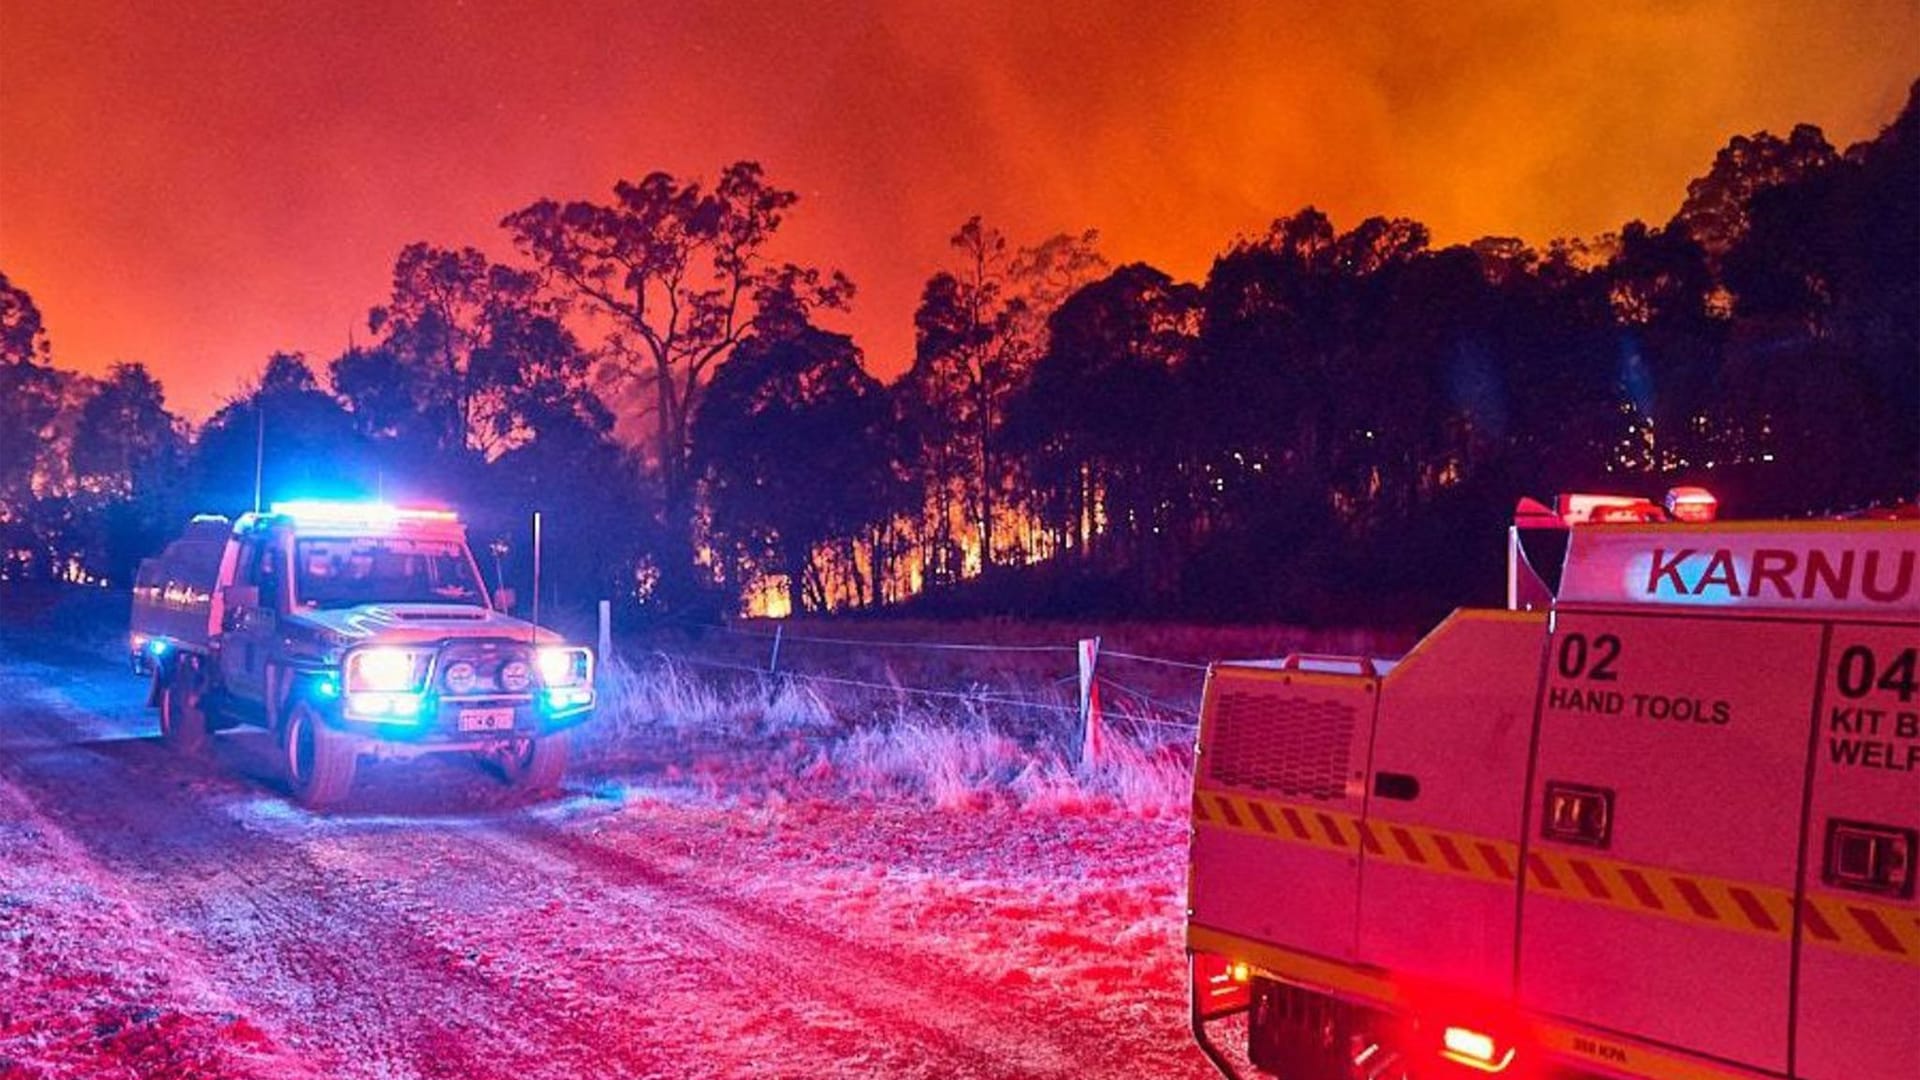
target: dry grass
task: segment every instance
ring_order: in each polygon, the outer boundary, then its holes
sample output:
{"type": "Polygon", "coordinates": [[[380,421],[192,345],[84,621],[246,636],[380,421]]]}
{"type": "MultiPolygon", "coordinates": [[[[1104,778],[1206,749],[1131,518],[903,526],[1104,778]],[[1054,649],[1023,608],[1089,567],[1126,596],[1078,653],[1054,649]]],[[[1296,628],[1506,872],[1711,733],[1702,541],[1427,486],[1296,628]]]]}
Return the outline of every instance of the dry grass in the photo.
{"type": "Polygon", "coordinates": [[[1272,627],[1209,628],[1157,625],[1096,628],[1062,624],[829,622],[785,624],[777,676],[764,672],[772,656],[771,629],[743,623],[726,630],[664,631],[622,645],[624,654],[603,664],[601,714],[582,739],[585,758],[608,767],[656,767],[669,777],[747,796],[914,799],[951,811],[1004,803],[1052,814],[1121,813],[1155,817],[1183,815],[1190,796],[1191,726],[1204,676],[1192,667],[1218,659],[1277,657],[1291,651],[1393,656],[1413,641],[1410,634],[1272,627]],[[1095,762],[1080,761],[1072,642],[1097,633],[1103,640],[1107,733],[1102,756],[1095,762]],[[958,642],[1029,647],[1004,651],[939,650],[915,644],[958,642]],[[1111,656],[1114,651],[1177,661],[1177,666],[1111,656]]]}
{"type": "Polygon", "coordinates": [[[631,665],[616,657],[601,668],[601,709],[582,737],[582,756],[599,766],[652,767],[710,790],[795,796],[830,794],[869,799],[912,798],[952,811],[1008,802],[1047,813],[1125,812],[1155,817],[1181,813],[1187,800],[1191,734],[1175,728],[1131,724],[1126,716],[1112,716],[1104,754],[1095,764],[1077,761],[1077,719],[1069,713],[1006,704],[998,690],[930,701],[904,690],[887,692],[808,683],[800,679],[701,669],[655,658],[631,665]]]}

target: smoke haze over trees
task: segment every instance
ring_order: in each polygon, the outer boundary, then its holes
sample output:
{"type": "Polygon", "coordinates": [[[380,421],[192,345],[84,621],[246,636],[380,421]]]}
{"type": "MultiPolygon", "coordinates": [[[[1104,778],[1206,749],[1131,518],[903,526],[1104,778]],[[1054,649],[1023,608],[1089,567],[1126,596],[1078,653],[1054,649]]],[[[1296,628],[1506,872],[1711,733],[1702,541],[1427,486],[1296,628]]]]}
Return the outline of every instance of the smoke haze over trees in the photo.
{"type": "Polygon", "coordinates": [[[551,598],[582,605],[602,596],[658,612],[773,613],[911,606],[930,613],[1109,614],[1312,620],[1430,612],[1498,595],[1502,528],[1517,497],[1581,489],[1650,494],[1684,482],[1706,485],[1739,517],[1822,513],[1920,494],[1920,120],[1914,98],[1880,137],[1841,151],[1813,127],[1733,138],[1677,200],[1673,219],[1534,248],[1506,237],[1435,249],[1422,223],[1385,217],[1340,224],[1308,206],[1226,246],[1202,282],[1182,282],[1147,264],[1107,265],[1094,234],[1013,239],[977,217],[960,224],[914,315],[913,363],[891,386],[872,378],[858,343],[815,322],[853,302],[853,285],[832,269],[774,260],[770,244],[803,201],[747,161],[726,167],[712,186],[660,173],[616,184],[606,201],[536,201],[501,223],[524,265],[417,242],[397,255],[390,298],[369,313],[366,341],[327,361],[281,353],[196,432],[167,411],[160,385],[136,362],[94,379],[63,370],[25,283],[0,278],[0,576],[120,583],[193,512],[240,512],[253,506],[255,445],[265,441],[264,497],[335,496],[453,504],[468,518],[484,568],[526,588],[528,514],[544,511],[551,598]]]}

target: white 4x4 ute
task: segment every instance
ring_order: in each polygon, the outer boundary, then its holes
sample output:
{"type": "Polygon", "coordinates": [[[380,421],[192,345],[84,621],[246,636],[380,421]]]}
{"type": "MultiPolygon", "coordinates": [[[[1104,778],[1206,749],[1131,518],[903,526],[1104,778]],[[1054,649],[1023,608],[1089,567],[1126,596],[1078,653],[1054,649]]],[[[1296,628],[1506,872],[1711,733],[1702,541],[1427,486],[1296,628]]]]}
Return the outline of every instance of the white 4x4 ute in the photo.
{"type": "Polygon", "coordinates": [[[434,752],[470,752],[490,761],[505,781],[537,790],[557,787],[566,766],[568,730],[589,718],[595,704],[592,651],[495,609],[486,592],[456,515],[444,510],[402,510],[380,504],[287,502],[236,520],[200,515],[162,555],[143,564],[134,592],[130,645],[135,670],[151,676],[150,704],[158,707],[164,740],[185,752],[201,750],[212,731],[251,722],[276,734],[292,792],[303,803],[318,807],[345,797],[361,756],[408,757],[434,752]]]}

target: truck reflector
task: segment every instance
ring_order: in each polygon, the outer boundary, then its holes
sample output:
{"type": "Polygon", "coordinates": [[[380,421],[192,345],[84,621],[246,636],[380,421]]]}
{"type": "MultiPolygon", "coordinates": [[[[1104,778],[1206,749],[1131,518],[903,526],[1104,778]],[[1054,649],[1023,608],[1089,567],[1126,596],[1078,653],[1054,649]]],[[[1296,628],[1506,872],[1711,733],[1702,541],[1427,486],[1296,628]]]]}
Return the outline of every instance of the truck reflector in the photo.
{"type": "Polygon", "coordinates": [[[1234,961],[1215,953],[1195,951],[1190,956],[1192,988],[1195,1005],[1205,1017],[1214,1018],[1237,1014],[1246,1010],[1251,1000],[1249,989],[1251,970],[1245,961],[1234,961]]]}

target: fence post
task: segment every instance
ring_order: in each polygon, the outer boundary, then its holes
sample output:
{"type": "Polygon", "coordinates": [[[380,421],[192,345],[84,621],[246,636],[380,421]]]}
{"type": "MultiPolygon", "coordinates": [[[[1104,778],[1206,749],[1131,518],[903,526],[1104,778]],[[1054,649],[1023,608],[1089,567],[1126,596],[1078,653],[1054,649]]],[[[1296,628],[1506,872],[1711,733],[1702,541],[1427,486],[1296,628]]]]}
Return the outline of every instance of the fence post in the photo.
{"type": "Polygon", "coordinates": [[[1098,636],[1078,641],[1080,708],[1082,738],[1081,745],[1081,764],[1094,765],[1103,755],[1103,721],[1096,674],[1100,640],[1098,636]]]}
{"type": "Polygon", "coordinates": [[[778,673],[778,663],[784,625],[783,623],[776,623],[776,631],[771,649],[768,671],[770,675],[778,673]]]}
{"type": "Polygon", "coordinates": [[[612,650],[610,615],[610,600],[603,599],[598,602],[598,613],[597,658],[598,664],[603,664],[610,659],[612,650]]]}

